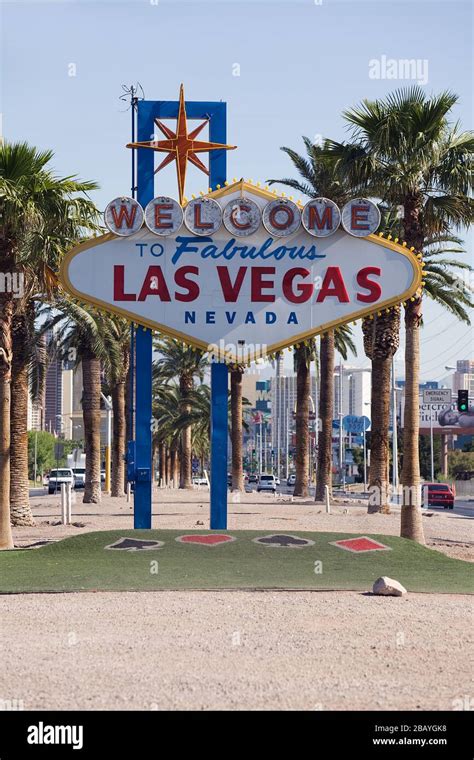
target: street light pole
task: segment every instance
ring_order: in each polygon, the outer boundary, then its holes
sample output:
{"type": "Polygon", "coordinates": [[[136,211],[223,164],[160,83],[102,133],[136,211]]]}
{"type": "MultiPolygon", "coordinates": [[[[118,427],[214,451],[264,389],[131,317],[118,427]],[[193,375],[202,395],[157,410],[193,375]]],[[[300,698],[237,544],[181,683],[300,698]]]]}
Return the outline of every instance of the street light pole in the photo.
{"type": "Polygon", "coordinates": [[[434,451],[433,430],[433,424],[432,411],[433,413],[432,405],[430,405],[430,447],[431,469],[431,481],[434,482],[434,451]]]}
{"type": "Polygon", "coordinates": [[[111,424],[112,402],[111,396],[107,397],[101,392],[101,396],[104,402],[106,411],[106,435],[105,458],[105,491],[110,493],[111,487],[111,424]]]}

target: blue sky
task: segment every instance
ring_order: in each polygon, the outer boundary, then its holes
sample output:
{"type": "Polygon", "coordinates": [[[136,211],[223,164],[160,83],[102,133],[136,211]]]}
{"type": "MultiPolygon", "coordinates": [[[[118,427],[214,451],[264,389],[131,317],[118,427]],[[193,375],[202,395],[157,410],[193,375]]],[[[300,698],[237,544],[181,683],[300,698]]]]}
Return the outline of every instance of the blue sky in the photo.
{"type": "MultiPolygon", "coordinates": [[[[228,141],[239,147],[228,154],[228,175],[264,181],[270,177],[294,176],[288,159],[279,149],[284,144],[301,150],[301,135],[346,138],[342,111],[366,97],[376,98],[413,81],[369,78],[369,60],[382,58],[426,60],[428,68],[427,92],[452,89],[461,97],[452,117],[461,120],[464,128],[472,128],[472,12],[470,3],[453,1],[377,2],[325,0],[234,2],[230,0],[181,2],[177,0],[135,0],[23,2],[2,2],[2,107],[4,136],[10,140],[24,140],[54,150],[56,172],[97,180],[102,188],[94,197],[101,209],[112,197],[130,192],[130,152],[124,148],[130,133],[130,116],[119,99],[122,84],[142,83],[147,99],[176,99],[182,81],[189,100],[225,100],[228,104],[228,141]]],[[[439,379],[445,376],[444,365],[473,355],[472,331],[427,302],[422,345],[423,379],[439,379]]],[[[177,197],[175,175],[171,167],[159,175],[159,192],[177,197]]],[[[190,168],[186,194],[206,189],[206,175],[190,168]]],[[[368,365],[358,336],[359,355],[354,364],[368,365]]],[[[402,350],[398,351],[398,374],[403,374],[402,350]]],[[[472,238],[466,242],[472,260],[472,238]]]]}

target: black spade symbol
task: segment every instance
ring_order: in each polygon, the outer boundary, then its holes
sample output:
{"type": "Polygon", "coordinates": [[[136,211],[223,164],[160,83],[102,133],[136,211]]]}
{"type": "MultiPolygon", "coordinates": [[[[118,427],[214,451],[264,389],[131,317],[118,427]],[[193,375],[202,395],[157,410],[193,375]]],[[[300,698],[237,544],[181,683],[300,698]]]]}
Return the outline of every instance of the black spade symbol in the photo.
{"type": "Polygon", "coordinates": [[[258,540],[260,544],[261,543],[285,547],[298,546],[304,546],[308,544],[307,540],[298,538],[293,536],[277,534],[265,537],[258,540]]]}
{"type": "Polygon", "coordinates": [[[112,549],[135,551],[151,549],[160,547],[160,542],[152,540],[145,540],[130,538],[123,538],[115,543],[105,548],[112,549]]]}

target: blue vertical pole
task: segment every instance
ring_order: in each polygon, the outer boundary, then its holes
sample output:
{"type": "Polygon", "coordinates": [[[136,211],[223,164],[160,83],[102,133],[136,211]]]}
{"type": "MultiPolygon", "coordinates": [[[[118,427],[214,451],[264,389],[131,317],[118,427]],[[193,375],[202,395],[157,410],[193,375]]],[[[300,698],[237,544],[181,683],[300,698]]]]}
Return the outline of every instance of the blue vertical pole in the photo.
{"type": "MultiPolygon", "coordinates": [[[[226,364],[221,362],[211,363],[211,472],[210,495],[210,528],[223,530],[227,529],[227,460],[228,438],[228,370],[226,364]]],[[[219,183],[222,187],[226,180],[226,151],[210,151],[209,167],[210,171],[210,185],[214,191],[219,183]]],[[[223,103],[217,115],[210,119],[209,130],[209,140],[221,143],[226,143],[226,107],[223,103]]]]}
{"type": "MultiPolygon", "coordinates": [[[[134,529],[151,529],[152,507],[152,434],[151,430],[152,414],[152,331],[141,326],[135,332],[136,366],[135,397],[136,401],[135,424],[136,454],[136,472],[134,502],[134,529]]],[[[154,195],[154,173],[153,151],[138,151],[137,164],[137,177],[138,201],[144,208],[154,195]]],[[[138,141],[148,140],[151,130],[148,103],[141,101],[138,105],[138,141]]]]}
{"type": "Polygon", "coordinates": [[[228,437],[227,424],[228,396],[228,375],[227,366],[221,362],[211,363],[211,465],[210,498],[211,505],[210,514],[210,529],[227,529],[227,441],[228,437]]]}

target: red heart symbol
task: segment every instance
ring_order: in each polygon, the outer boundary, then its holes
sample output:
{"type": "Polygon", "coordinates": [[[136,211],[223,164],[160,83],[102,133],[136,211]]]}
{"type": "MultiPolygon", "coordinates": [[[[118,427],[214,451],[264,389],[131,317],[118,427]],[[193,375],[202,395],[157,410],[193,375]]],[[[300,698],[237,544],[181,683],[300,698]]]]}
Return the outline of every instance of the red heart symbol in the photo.
{"type": "Polygon", "coordinates": [[[189,534],[178,537],[176,540],[183,543],[191,543],[209,546],[213,546],[224,543],[230,542],[235,540],[235,537],[224,534],[189,534]]]}

